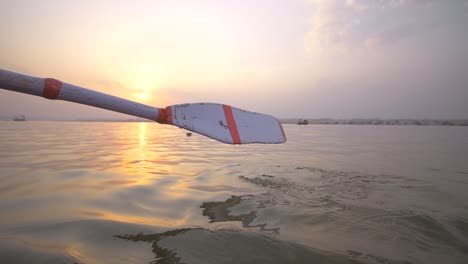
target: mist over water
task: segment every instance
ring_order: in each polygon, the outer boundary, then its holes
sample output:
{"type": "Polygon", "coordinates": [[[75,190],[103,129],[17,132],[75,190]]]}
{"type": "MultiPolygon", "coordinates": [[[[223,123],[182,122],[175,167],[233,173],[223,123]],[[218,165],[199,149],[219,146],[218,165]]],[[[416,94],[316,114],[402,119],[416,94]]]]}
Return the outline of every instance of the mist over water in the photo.
{"type": "Polygon", "coordinates": [[[0,262],[5,263],[466,263],[468,259],[468,136],[468,128],[464,127],[285,125],[288,142],[280,145],[225,145],[195,134],[188,138],[182,129],[149,123],[0,122],[0,262]]]}

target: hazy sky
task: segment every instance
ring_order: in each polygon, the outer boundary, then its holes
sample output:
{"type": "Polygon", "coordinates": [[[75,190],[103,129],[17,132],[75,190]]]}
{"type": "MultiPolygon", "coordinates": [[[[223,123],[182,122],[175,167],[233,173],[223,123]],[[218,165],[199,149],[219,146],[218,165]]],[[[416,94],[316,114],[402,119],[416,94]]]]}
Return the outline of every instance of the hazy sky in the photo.
{"type": "MultiPolygon", "coordinates": [[[[0,68],[43,77],[52,77],[71,83],[159,107],[186,102],[219,102],[280,117],[341,118],[361,117],[400,118],[468,118],[468,0],[287,0],[177,1],[130,1],[0,0],[0,68]]],[[[0,90],[0,118],[23,114],[30,118],[65,119],[123,117],[104,110],[0,90]]]]}

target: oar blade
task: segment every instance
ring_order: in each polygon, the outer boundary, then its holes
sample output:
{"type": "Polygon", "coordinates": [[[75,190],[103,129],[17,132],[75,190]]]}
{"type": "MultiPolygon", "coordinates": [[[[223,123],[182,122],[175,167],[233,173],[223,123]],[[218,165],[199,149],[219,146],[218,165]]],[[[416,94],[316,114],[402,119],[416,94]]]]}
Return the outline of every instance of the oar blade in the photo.
{"type": "Polygon", "coordinates": [[[166,108],[166,122],[174,125],[206,136],[225,143],[234,144],[262,143],[267,144],[282,143],[286,141],[286,137],[283,129],[279,121],[272,116],[248,111],[222,104],[208,103],[194,103],[175,105],[166,108]]]}

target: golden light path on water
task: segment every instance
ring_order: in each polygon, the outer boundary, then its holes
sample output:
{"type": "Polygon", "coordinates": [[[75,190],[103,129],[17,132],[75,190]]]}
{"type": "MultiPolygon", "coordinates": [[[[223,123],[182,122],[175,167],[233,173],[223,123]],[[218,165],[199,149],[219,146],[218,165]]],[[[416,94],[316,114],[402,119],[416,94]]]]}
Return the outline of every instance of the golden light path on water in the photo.
{"type": "MultiPolygon", "coordinates": [[[[152,187],[156,179],[164,181],[164,178],[169,178],[173,175],[178,173],[177,170],[176,154],[170,149],[164,146],[164,142],[153,141],[155,138],[160,141],[164,139],[159,136],[155,137],[154,133],[168,133],[162,129],[153,129],[160,126],[153,123],[140,122],[132,125],[133,129],[123,130],[119,130],[119,137],[128,139],[126,150],[116,150],[116,152],[120,152],[122,160],[118,169],[121,174],[131,176],[127,179],[110,180],[102,183],[108,184],[110,188],[119,188],[139,187],[159,188],[156,186],[152,187]],[[149,133],[153,133],[150,139],[149,133]],[[150,125],[152,129],[148,131],[150,125]]],[[[99,210],[101,211],[87,211],[86,213],[92,215],[101,219],[133,223],[139,223],[160,226],[179,226],[186,225],[188,220],[189,216],[183,216],[178,219],[158,218],[155,214],[129,215],[124,212],[118,214],[111,211],[99,210]]],[[[190,181],[181,179],[158,191],[158,195],[161,200],[166,199],[174,200],[188,198],[191,194],[187,190],[190,181]]],[[[205,169],[187,166],[183,166],[185,175],[196,175],[205,169]]],[[[137,206],[145,212],[149,212],[152,210],[151,205],[138,202],[137,206]]]]}
{"type": "MultiPolygon", "coordinates": [[[[56,218],[95,218],[161,226],[177,226],[186,224],[191,215],[184,213],[186,208],[182,205],[181,213],[171,217],[175,204],[188,205],[192,203],[202,203],[204,197],[210,201],[212,193],[195,190],[191,187],[198,185],[192,181],[198,176],[224,164],[213,164],[213,167],[207,167],[207,161],[216,161],[205,151],[213,141],[204,139],[200,142],[186,137],[185,131],[152,123],[65,123],[61,126],[50,128],[50,123],[34,123],[35,129],[28,129],[29,124],[25,123],[26,128],[3,145],[6,152],[9,148],[17,150],[3,158],[6,192],[1,195],[31,204],[39,203],[40,206],[16,207],[14,211],[23,211],[21,221],[45,221],[56,218]],[[30,138],[30,142],[24,144],[22,138],[30,138]],[[10,168],[12,177],[7,177],[10,168]],[[24,177],[14,176],[19,173],[24,177]],[[204,151],[201,145],[207,146],[204,151]],[[194,195],[198,198],[191,201],[194,195]],[[101,126],[107,127],[102,131],[101,126]],[[35,133],[39,129],[43,132],[35,133]]],[[[10,223],[19,221],[16,214],[9,214],[2,217],[1,222],[10,223]]],[[[205,185],[218,185],[218,177],[209,178],[205,185]]]]}

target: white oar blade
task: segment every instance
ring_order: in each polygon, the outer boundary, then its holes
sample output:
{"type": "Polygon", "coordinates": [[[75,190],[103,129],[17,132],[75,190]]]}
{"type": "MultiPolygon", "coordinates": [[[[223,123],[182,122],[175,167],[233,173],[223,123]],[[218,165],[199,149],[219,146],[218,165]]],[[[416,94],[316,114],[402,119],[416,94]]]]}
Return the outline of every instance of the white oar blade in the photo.
{"type": "Polygon", "coordinates": [[[276,143],[282,143],[286,141],[286,137],[283,128],[277,119],[271,116],[247,111],[232,107],[227,105],[211,103],[196,103],[192,104],[185,104],[170,106],[165,109],[165,114],[167,115],[166,122],[177,126],[209,137],[222,142],[232,144],[265,143],[265,144],[276,143]]]}

